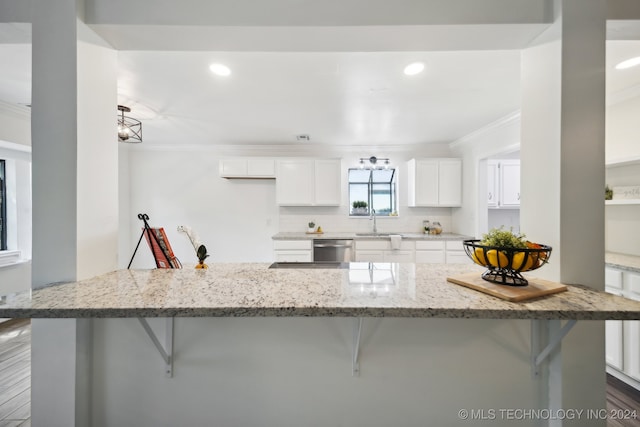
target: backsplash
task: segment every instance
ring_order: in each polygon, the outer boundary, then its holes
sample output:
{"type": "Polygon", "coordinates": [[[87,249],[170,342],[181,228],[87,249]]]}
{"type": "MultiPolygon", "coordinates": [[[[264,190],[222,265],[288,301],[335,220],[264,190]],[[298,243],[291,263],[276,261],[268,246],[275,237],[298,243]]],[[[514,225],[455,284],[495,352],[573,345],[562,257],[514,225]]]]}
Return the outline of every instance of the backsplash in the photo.
{"type": "MultiPolygon", "coordinates": [[[[306,232],[308,222],[313,221],[326,232],[368,232],[372,230],[373,222],[369,217],[350,217],[345,213],[336,213],[337,208],[280,208],[279,221],[279,232],[306,232]]],[[[444,232],[457,232],[452,227],[450,208],[419,208],[420,212],[410,212],[403,215],[402,210],[399,217],[377,217],[377,229],[381,232],[421,232],[423,220],[437,221],[441,224],[444,232]]]]}

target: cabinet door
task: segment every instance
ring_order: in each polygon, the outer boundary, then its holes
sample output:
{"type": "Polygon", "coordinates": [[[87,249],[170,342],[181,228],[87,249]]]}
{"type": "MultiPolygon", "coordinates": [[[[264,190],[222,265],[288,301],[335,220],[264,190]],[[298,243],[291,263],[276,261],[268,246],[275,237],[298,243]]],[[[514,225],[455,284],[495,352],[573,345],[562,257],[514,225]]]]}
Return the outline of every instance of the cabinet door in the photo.
{"type": "Polygon", "coordinates": [[[219,163],[219,173],[221,177],[246,177],[247,173],[247,159],[222,159],[219,163]]]}
{"type": "Polygon", "coordinates": [[[461,206],[462,200],[462,163],[460,159],[448,159],[439,161],[438,176],[438,206],[448,206],[450,207],[461,206]]]}
{"type": "Polygon", "coordinates": [[[497,162],[489,161],[487,164],[487,207],[497,207],[499,198],[498,189],[498,167],[497,162]]]}
{"type": "Polygon", "coordinates": [[[605,330],[606,338],[605,345],[606,363],[611,366],[619,370],[623,370],[623,322],[618,320],[609,320],[605,322],[605,330]]]}
{"type": "Polygon", "coordinates": [[[341,203],[341,160],[315,160],[315,205],[339,206],[341,203]]]}
{"type": "Polygon", "coordinates": [[[314,198],[314,166],[312,160],[280,160],[277,164],[276,193],[277,204],[283,206],[308,206],[313,204],[314,198]]]}
{"type": "Polygon", "coordinates": [[[445,263],[445,252],[442,250],[416,250],[415,255],[415,263],[445,263]]]}
{"type": "Polygon", "coordinates": [[[413,256],[415,251],[405,250],[393,250],[391,251],[385,251],[384,256],[384,262],[414,262],[413,256]]]}
{"type": "Polygon", "coordinates": [[[501,161],[500,165],[501,173],[501,186],[500,190],[501,198],[501,205],[505,207],[520,207],[520,162],[517,160],[511,160],[509,161],[501,161]]]}
{"type": "Polygon", "coordinates": [[[438,192],[439,186],[438,175],[438,160],[416,160],[415,181],[415,202],[416,206],[437,206],[439,203],[438,192]]]}
{"type": "Polygon", "coordinates": [[[275,177],[275,161],[272,159],[249,159],[247,162],[247,172],[248,176],[253,177],[268,177],[270,178],[275,177]]]}

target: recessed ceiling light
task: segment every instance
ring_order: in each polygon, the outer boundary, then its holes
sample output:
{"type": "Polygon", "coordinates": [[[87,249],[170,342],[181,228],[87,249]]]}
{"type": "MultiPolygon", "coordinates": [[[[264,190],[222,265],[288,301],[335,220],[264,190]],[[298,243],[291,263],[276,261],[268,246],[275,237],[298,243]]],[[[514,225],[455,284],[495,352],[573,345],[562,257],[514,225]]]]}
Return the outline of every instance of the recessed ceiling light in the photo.
{"type": "Polygon", "coordinates": [[[640,65],[640,57],[634,57],[621,62],[616,65],[615,68],[619,70],[624,69],[630,68],[635,66],[640,65]]]}
{"type": "Polygon", "coordinates": [[[414,75],[418,74],[424,70],[424,63],[420,62],[416,62],[408,65],[404,68],[404,74],[409,75],[414,75]]]}
{"type": "Polygon", "coordinates": [[[215,64],[211,64],[209,68],[210,68],[211,72],[219,76],[228,76],[232,73],[231,72],[230,68],[223,64],[217,63],[213,63],[215,64]]]}

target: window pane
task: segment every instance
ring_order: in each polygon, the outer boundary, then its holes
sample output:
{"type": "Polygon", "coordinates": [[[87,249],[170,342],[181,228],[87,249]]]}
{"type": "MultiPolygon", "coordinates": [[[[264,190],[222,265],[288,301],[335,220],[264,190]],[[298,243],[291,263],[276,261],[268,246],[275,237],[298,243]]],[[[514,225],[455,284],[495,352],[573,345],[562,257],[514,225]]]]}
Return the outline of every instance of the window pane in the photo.
{"type": "Polygon", "coordinates": [[[376,211],[376,215],[383,216],[387,216],[391,213],[397,211],[397,207],[395,183],[395,169],[384,170],[354,169],[349,169],[348,173],[349,181],[349,193],[350,215],[370,215],[372,207],[376,211]],[[366,207],[354,208],[354,201],[358,207],[366,202],[366,207]]]}

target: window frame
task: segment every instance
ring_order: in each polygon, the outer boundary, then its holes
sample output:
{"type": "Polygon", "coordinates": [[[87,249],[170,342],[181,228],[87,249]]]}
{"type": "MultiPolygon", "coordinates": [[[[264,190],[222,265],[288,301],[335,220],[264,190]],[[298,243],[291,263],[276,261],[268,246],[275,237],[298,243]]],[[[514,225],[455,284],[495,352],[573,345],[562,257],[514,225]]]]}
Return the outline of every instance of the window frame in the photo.
{"type": "Polygon", "coordinates": [[[374,208],[373,203],[374,196],[376,192],[375,186],[385,185],[389,185],[389,204],[390,208],[389,212],[380,213],[379,211],[376,211],[376,216],[385,217],[390,217],[397,216],[398,208],[397,184],[396,180],[397,174],[397,169],[393,168],[387,169],[391,172],[391,176],[388,182],[383,182],[373,181],[374,171],[373,169],[364,169],[369,171],[369,180],[360,182],[352,182],[350,174],[351,171],[360,171],[363,169],[355,168],[348,168],[348,177],[347,177],[349,197],[349,217],[354,217],[371,216],[371,209],[374,208]],[[366,213],[353,214],[352,204],[355,200],[352,200],[352,185],[367,185],[367,204],[366,213]],[[395,212],[395,216],[391,214],[395,212]]]}

